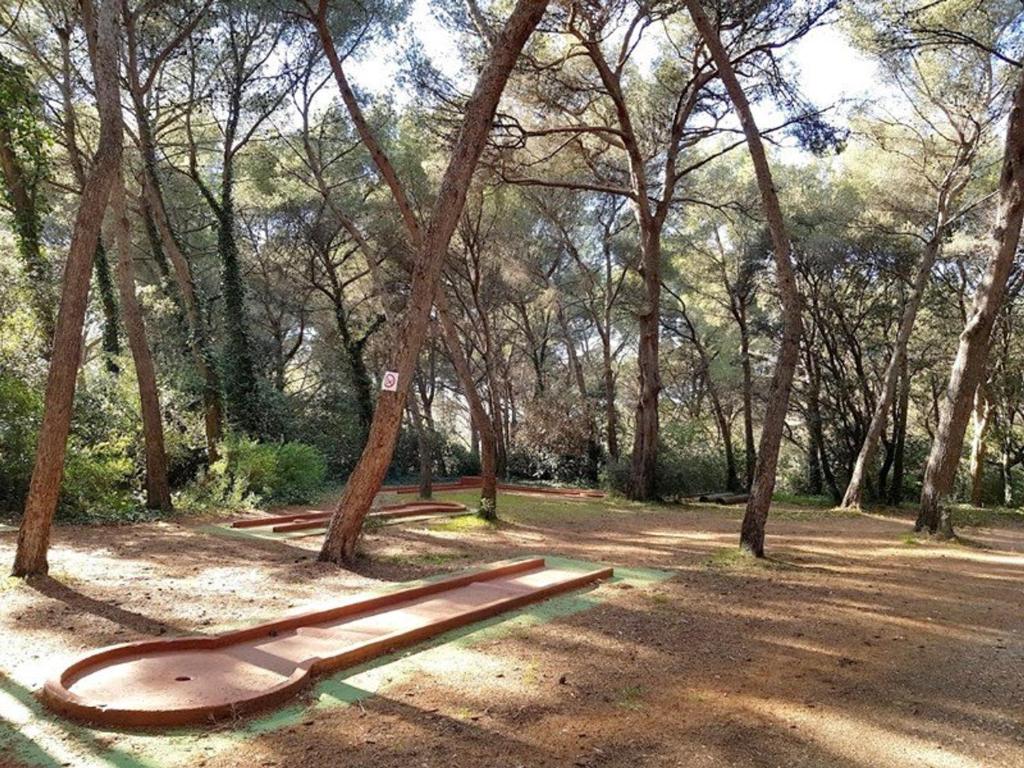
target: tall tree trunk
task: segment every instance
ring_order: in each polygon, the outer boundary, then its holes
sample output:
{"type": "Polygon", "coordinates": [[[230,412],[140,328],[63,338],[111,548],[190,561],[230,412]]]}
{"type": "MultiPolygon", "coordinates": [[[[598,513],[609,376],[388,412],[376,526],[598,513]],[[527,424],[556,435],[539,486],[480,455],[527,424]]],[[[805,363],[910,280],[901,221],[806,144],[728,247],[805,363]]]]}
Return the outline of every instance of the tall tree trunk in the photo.
{"type": "Polygon", "coordinates": [[[433,451],[433,435],[429,433],[428,428],[421,414],[417,398],[414,396],[408,399],[408,407],[417,435],[417,447],[419,463],[419,499],[432,499],[433,451]]]}
{"type": "Polygon", "coordinates": [[[986,454],[986,438],[990,422],[991,406],[984,381],[977,386],[974,401],[974,409],[973,430],[970,459],[971,495],[971,504],[976,507],[982,506],[983,490],[984,465],[986,454]]]}
{"type": "Polygon", "coordinates": [[[775,485],[777,464],[802,333],[801,302],[791,259],[791,248],[782,212],[761,138],[745,95],[733,69],[730,58],[713,26],[705,15],[698,0],[686,0],[686,6],[718,69],[719,75],[741,122],[756,176],[775,256],[776,280],[782,304],[783,332],[778,359],[769,393],[753,482],[742,526],[740,544],[741,550],[763,558],[765,527],[775,485]]]}
{"type": "Polygon", "coordinates": [[[114,374],[120,373],[116,358],[121,353],[118,327],[119,321],[118,307],[108,258],[101,237],[99,241],[94,258],[94,274],[100,298],[103,313],[102,348],[105,358],[105,364],[108,371],[114,374]]]}
{"type": "Polygon", "coordinates": [[[111,192],[111,211],[114,221],[115,239],[118,255],[116,272],[126,333],[134,364],[139,389],[146,461],[146,506],[150,509],[173,510],[167,471],[167,465],[161,409],[154,365],[146,334],[144,319],[136,294],[133,260],[131,250],[131,227],[128,219],[123,178],[118,174],[111,192]]]}
{"type": "Polygon", "coordinates": [[[754,432],[753,405],[753,382],[749,343],[749,330],[746,320],[746,306],[742,303],[738,316],[738,322],[740,335],[742,381],[743,418],[744,424],[745,468],[746,487],[748,490],[752,487],[757,453],[754,432]]]}
{"type": "Polygon", "coordinates": [[[974,393],[984,373],[991,331],[1004,297],[1006,285],[1016,254],[1024,211],[1024,74],[1014,90],[1006,134],[1003,163],[999,184],[999,200],[995,224],[990,237],[991,252],[983,279],[976,292],[970,316],[962,333],[941,410],[939,423],[926,468],[919,512],[915,528],[948,537],[954,535],[949,510],[943,503],[946,496],[952,491],[974,393]]]}
{"type": "Polygon", "coordinates": [[[659,367],[660,315],[660,293],[661,289],[660,268],[660,233],[647,225],[648,231],[642,233],[643,280],[645,288],[644,307],[639,318],[639,346],[637,359],[639,392],[635,416],[633,451],[628,496],[634,500],[647,500],[654,497],[656,490],[656,476],[659,430],[658,400],[661,387],[659,367]]]}
{"type": "MultiPolygon", "coordinates": [[[[398,374],[398,392],[380,394],[366,447],[348,482],[328,529],[320,555],[322,561],[349,562],[353,560],[363,521],[381,485],[392,457],[408,389],[424,338],[450,240],[462,211],[471,179],[491,128],[495,111],[510,73],[524,44],[544,14],[548,0],[519,0],[491,48],[489,58],[480,74],[472,96],[465,107],[463,123],[440,187],[428,226],[419,247],[413,271],[409,301],[396,338],[398,346],[390,358],[389,368],[398,374]]],[[[326,21],[326,2],[322,2],[316,20],[323,47],[337,76],[342,70],[326,21]]]]}
{"type": "Polygon", "coordinates": [[[914,327],[919,306],[928,284],[946,226],[945,206],[941,205],[935,224],[935,231],[926,244],[919,263],[913,285],[905,303],[893,350],[884,375],[882,388],[873,413],[872,419],[852,470],[851,475],[841,506],[847,508],[860,508],[863,497],[863,485],[888,418],[895,393],[900,371],[905,368],[908,343],[914,327]]]}
{"type": "Polygon", "coordinates": [[[255,437],[261,433],[262,421],[255,370],[250,345],[245,308],[245,288],[242,278],[239,252],[235,233],[233,160],[228,160],[224,167],[217,218],[218,251],[221,262],[221,277],[224,300],[225,345],[224,362],[224,385],[228,411],[228,420],[235,427],[255,437]]]}
{"type": "Polygon", "coordinates": [[[447,302],[443,295],[438,293],[438,317],[446,348],[469,404],[472,426],[479,440],[479,450],[482,484],[479,514],[483,519],[494,521],[498,519],[497,504],[497,443],[493,420],[487,412],[476,388],[470,367],[460,342],[458,330],[448,311],[447,302]]]}
{"type": "Polygon", "coordinates": [[[54,334],[54,353],[50,363],[35,462],[19,533],[13,575],[24,576],[47,573],[50,532],[60,490],[82,344],[82,330],[88,297],[90,275],[103,217],[119,166],[122,149],[122,124],[118,77],[118,56],[119,34],[117,19],[120,3],[104,0],[97,8],[91,0],[82,0],[81,6],[85,24],[95,42],[92,58],[96,99],[100,117],[100,134],[97,152],[81,195],[64,274],[61,298],[54,334]]]}
{"type": "Polygon", "coordinates": [[[897,403],[897,410],[895,440],[895,445],[892,482],[888,494],[888,503],[897,506],[902,503],[905,471],[905,452],[908,416],[910,385],[906,355],[904,357],[899,375],[900,381],[899,397],[897,403]]]}
{"type": "Polygon", "coordinates": [[[1003,495],[1003,505],[1007,507],[1013,506],[1012,466],[1011,449],[1008,437],[1003,437],[1000,461],[1001,475],[1003,495]]]}
{"type": "Polygon", "coordinates": [[[605,422],[607,449],[610,457],[614,460],[618,460],[620,456],[618,437],[618,415],[616,401],[616,384],[611,351],[611,341],[610,334],[602,334],[602,360],[604,392],[605,422]]]}

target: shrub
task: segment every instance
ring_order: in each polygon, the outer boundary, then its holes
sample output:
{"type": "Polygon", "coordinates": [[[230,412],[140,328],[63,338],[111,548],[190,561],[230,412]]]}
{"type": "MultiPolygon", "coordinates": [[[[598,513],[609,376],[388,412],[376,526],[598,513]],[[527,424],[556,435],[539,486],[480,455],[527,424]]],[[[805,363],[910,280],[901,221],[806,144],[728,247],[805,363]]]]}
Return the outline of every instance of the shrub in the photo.
{"type": "Polygon", "coordinates": [[[277,464],[274,479],[273,498],[287,502],[300,502],[309,500],[324,486],[327,470],[326,458],[314,447],[303,443],[289,442],[277,446],[277,464]]]}
{"type": "Polygon", "coordinates": [[[13,512],[22,509],[32,469],[36,438],[42,405],[39,395],[25,382],[8,375],[0,375],[0,511],[13,512]]]}
{"type": "Polygon", "coordinates": [[[204,507],[235,508],[275,501],[293,503],[309,501],[323,487],[327,471],[327,459],[316,447],[298,442],[274,443],[261,443],[248,437],[232,435],[225,440],[221,448],[222,455],[197,482],[183,492],[179,500],[179,505],[186,508],[204,507]]]}
{"type": "Polygon", "coordinates": [[[89,445],[71,445],[68,450],[58,509],[58,518],[66,520],[111,521],[128,521],[142,518],[146,516],[139,498],[135,495],[136,483],[136,466],[131,454],[130,439],[123,439],[89,445]]]}

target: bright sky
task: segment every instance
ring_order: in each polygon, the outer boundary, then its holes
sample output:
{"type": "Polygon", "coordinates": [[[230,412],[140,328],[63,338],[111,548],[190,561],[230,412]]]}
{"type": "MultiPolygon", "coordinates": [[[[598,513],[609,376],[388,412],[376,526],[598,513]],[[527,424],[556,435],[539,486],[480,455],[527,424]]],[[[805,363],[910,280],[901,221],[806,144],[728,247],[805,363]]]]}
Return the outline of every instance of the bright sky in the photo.
{"type": "MultiPolygon", "coordinates": [[[[853,48],[843,34],[833,25],[818,27],[792,46],[790,56],[800,70],[802,91],[820,108],[835,104],[844,104],[839,113],[847,112],[859,102],[876,97],[879,79],[876,65],[853,48]]],[[[402,62],[395,51],[404,47],[410,40],[416,40],[440,71],[453,77],[459,74],[459,56],[456,44],[450,33],[436,19],[429,0],[415,0],[411,15],[397,41],[376,46],[356,61],[350,62],[347,68],[353,80],[371,94],[382,95],[393,89],[402,62]]],[[[769,126],[779,118],[768,111],[761,111],[757,120],[769,126]]],[[[402,101],[402,94],[396,94],[397,100],[402,101]]]]}

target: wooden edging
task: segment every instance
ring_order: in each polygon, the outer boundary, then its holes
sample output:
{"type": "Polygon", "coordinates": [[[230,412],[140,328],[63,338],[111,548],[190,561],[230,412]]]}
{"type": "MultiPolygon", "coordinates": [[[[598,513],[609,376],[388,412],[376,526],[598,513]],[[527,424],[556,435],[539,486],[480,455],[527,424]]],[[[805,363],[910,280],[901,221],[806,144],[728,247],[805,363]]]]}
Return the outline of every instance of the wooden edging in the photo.
{"type": "Polygon", "coordinates": [[[41,697],[48,707],[71,718],[109,726],[145,727],[194,724],[248,712],[282,702],[308,683],[313,675],[349,666],[421,641],[432,636],[544,599],[554,594],[572,590],[612,576],[612,569],[606,568],[583,573],[578,577],[524,594],[498,599],[472,610],[415,630],[400,631],[350,647],[334,655],[309,659],[301,663],[288,679],[248,699],[228,704],[202,705],[193,708],[160,710],[116,709],[85,701],[70,690],[70,686],[92,669],[118,659],[142,654],[197,650],[214,650],[295,629],[377,610],[471,584],[546,567],[543,557],[497,563],[483,569],[418,586],[378,595],[358,597],[334,607],[292,615],[286,618],[210,637],[191,637],[147,640],[117,645],[84,655],[45,683],[41,697]]]}

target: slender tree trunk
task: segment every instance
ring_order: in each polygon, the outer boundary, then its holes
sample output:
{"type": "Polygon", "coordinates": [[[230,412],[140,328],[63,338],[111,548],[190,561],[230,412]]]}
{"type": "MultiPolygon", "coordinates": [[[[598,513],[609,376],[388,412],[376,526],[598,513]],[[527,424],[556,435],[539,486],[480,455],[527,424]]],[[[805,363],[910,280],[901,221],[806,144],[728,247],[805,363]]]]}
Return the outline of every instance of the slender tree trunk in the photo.
{"type": "Polygon", "coordinates": [[[952,491],[974,393],[984,373],[991,331],[1004,297],[1006,285],[1016,254],[1024,211],[1024,74],[1015,88],[1006,134],[1003,164],[999,182],[999,200],[995,224],[990,237],[991,252],[983,279],[976,292],[970,316],[962,333],[941,410],[939,423],[927,463],[916,529],[951,538],[953,531],[949,510],[943,503],[946,496],[952,491]]]}
{"type": "Polygon", "coordinates": [[[712,409],[723,449],[726,466],[725,479],[725,487],[732,492],[739,492],[740,484],[732,439],[731,425],[729,419],[724,410],[714,386],[709,383],[709,394],[712,405],[712,409]]]}
{"type": "Polygon", "coordinates": [[[50,363],[35,462],[19,533],[13,576],[45,574],[49,568],[47,557],[52,520],[56,509],[62,477],[82,344],[82,329],[87,303],[92,262],[99,238],[103,216],[120,162],[122,147],[122,124],[118,77],[118,3],[106,0],[96,8],[91,0],[82,0],[81,8],[87,30],[93,25],[96,44],[92,58],[97,106],[100,114],[100,134],[97,152],[80,199],[64,274],[61,298],[54,334],[54,353],[50,363]]]}
{"type": "Polygon", "coordinates": [[[602,335],[602,352],[605,416],[607,449],[610,457],[617,461],[620,456],[620,452],[618,440],[618,415],[616,401],[616,385],[611,352],[611,340],[609,332],[602,335]]]}
{"type": "Polygon", "coordinates": [[[99,295],[103,314],[102,345],[107,370],[114,375],[120,373],[116,358],[121,352],[118,327],[119,321],[119,312],[108,257],[101,237],[97,245],[94,260],[94,274],[99,295]]]}
{"type": "MultiPolygon", "coordinates": [[[[450,241],[463,209],[468,188],[491,127],[496,109],[507,80],[523,46],[543,15],[547,5],[547,0],[519,0],[491,49],[489,59],[480,74],[473,94],[465,107],[463,123],[447,169],[414,265],[409,301],[399,330],[397,347],[391,354],[389,368],[398,374],[398,391],[380,393],[366,447],[347,484],[337,509],[331,520],[320,555],[321,561],[352,562],[362,524],[380,487],[392,457],[408,389],[425,335],[432,306],[450,241]]],[[[318,30],[328,58],[336,74],[342,70],[323,14],[318,14],[318,30]]]]}
{"type": "Polygon", "coordinates": [[[598,438],[598,430],[591,398],[588,393],[583,368],[578,356],[562,308],[558,308],[558,317],[563,333],[572,381],[575,385],[582,404],[587,422],[587,478],[589,482],[597,482],[601,450],[598,438]]]}
{"type": "Polygon", "coordinates": [[[900,388],[897,409],[894,458],[892,483],[889,490],[888,502],[893,505],[898,506],[902,503],[905,472],[905,452],[910,386],[906,356],[904,356],[900,372],[900,388]]]}
{"type": "Polygon", "coordinates": [[[746,486],[748,490],[752,487],[757,453],[754,432],[753,407],[753,381],[749,345],[749,331],[746,321],[746,304],[741,305],[738,324],[740,333],[744,435],[745,457],[745,472],[746,486]]]}
{"type": "Polygon", "coordinates": [[[417,399],[415,396],[408,399],[409,407],[408,407],[417,435],[417,443],[419,463],[419,499],[432,499],[433,451],[433,435],[428,433],[428,429],[421,414],[417,399]]]}
{"type": "Polygon", "coordinates": [[[730,58],[713,26],[705,15],[698,0],[686,0],[686,6],[718,69],[720,77],[741,122],[756,175],[775,255],[776,280],[782,302],[783,332],[778,359],[769,393],[753,482],[742,527],[740,545],[742,550],[758,557],[764,557],[765,527],[775,485],[777,464],[788,408],[792,382],[799,355],[800,340],[802,335],[801,300],[791,260],[791,248],[782,212],[761,138],[745,95],[733,69],[730,58]]]}
{"type": "Polygon", "coordinates": [[[1004,506],[1009,507],[1013,506],[1012,465],[1011,451],[1008,438],[1004,438],[1002,446],[1000,463],[1004,506]]]}
{"type": "Polygon", "coordinates": [[[919,306],[930,279],[932,269],[939,251],[946,223],[945,211],[941,208],[935,226],[935,232],[926,244],[919,263],[913,285],[904,307],[893,350],[884,375],[882,388],[868,429],[855,463],[841,506],[847,508],[859,508],[862,502],[864,481],[889,415],[900,371],[905,367],[908,343],[914,327],[919,306]]]}
{"type": "Polygon", "coordinates": [[[173,510],[168,477],[162,418],[156,374],[147,338],[143,315],[136,294],[133,260],[131,250],[131,227],[128,219],[123,178],[119,176],[115,179],[111,195],[111,212],[114,219],[115,239],[118,255],[116,271],[125,328],[136,372],[140,396],[146,463],[145,483],[147,496],[146,505],[149,509],[173,510]]]}
{"type": "Polygon", "coordinates": [[[483,519],[494,521],[498,519],[497,504],[497,455],[496,438],[493,420],[487,412],[475,387],[471,369],[460,342],[458,330],[448,311],[446,299],[439,293],[438,317],[445,345],[462,386],[469,405],[473,429],[479,440],[479,450],[482,484],[479,514],[483,519]]]}
{"type": "Polygon", "coordinates": [[[975,393],[973,429],[970,460],[971,494],[971,504],[976,507],[982,506],[983,496],[984,465],[986,454],[986,438],[990,422],[991,406],[984,381],[977,386],[975,393]]]}

